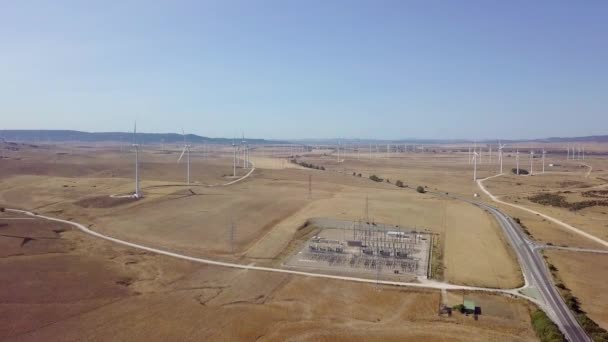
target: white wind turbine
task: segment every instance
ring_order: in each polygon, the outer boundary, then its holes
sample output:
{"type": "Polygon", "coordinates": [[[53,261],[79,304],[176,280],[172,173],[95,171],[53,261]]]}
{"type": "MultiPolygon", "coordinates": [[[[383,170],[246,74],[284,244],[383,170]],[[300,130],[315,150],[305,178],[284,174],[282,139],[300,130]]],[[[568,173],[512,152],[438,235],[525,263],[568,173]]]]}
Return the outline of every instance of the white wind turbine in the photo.
{"type": "Polygon", "coordinates": [[[139,154],[139,144],[137,144],[136,136],[137,132],[137,129],[136,120],[134,126],[133,139],[133,143],[132,145],[135,149],[135,189],[134,198],[140,198],[141,196],[140,188],[139,169],[138,152],[139,154]]]}
{"type": "Polygon", "coordinates": [[[530,152],[530,171],[529,175],[531,176],[533,173],[533,166],[534,152],[532,149],[530,152]]]}
{"type": "Polygon", "coordinates": [[[473,180],[475,181],[478,179],[476,178],[477,172],[477,157],[480,155],[476,152],[478,151],[473,151],[473,157],[474,169],[473,180]]]}
{"type": "Polygon", "coordinates": [[[245,152],[246,148],[245,149],[246,143],[244,136],[244,131],[242,134],[241,148],[241,152],[242,156],[241,155],[242,163],[242,167],[243,169],[246,168],[245,152]]]}
{"type": "Polygon", "coordinates": [[[489,164],[492,164],[492,147],[493,146],[489,145],[489,164]]]}
{"type": "Polygon", "coordinates": [[[545,159],[546,151],[543,147],[542,154],[542,172],[544,175],[545,171],[545,159]]]}
{"type": "Polygon", "coordinates": [[[503,148],[507,145],[501,144],[499,141],[498,148],[498,157],[500,164],[500,174],[503,174],[503,148]]]}
{"type": "Polygon", "coordinates": [[[191,145],[188,145],[186,140],[186,136],[183,129],[182,128],[182,133],[184,141],[184,145],[181,153],[177,161],[179,163],[184,155],[185,153],[187,156],[187,175],[186,179],[187,185],[190,185],[190,149],[191,145]]]}

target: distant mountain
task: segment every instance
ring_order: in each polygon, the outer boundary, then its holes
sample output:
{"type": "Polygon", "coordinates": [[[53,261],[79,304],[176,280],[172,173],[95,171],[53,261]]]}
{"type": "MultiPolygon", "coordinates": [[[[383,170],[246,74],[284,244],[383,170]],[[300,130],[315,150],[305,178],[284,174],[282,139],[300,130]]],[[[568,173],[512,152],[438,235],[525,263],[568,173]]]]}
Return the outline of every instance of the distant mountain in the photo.
{"type": "MultiPolygon", "coordinates": [[[[499,139],[484,139],[475,141],[464,139],[424,139],[412,138],[388,140],[384,139],[342,139],[334,138],[332,139],[310,139],[290,140],[290,142],[304,144],[323,144],[334,145],[339,143],[344,144],[360,144],[364,145],[369,143],[376,144],[416,144],[427,145],[464,144],[474,143],[474,142],[482,144],[486,143],[491,144],[496,144],[499,139]]],[[[529,142],[548,143],[589,142],[608,142],[608,135],[599,135],[597,136],[571,137],[555,137],[535,139],[500,139],[502,143],[510,143],[508,144],[529,142]]]]}
{"type": "MultiPolygon", "coordinates": [[[[0,138],[9,141],[17,141],[34,143],[59,142],[122,142],[133,143],[133,133],[117,132],[88,132],[68,130],[2,130],[0,133],[0,138]]],[[[183,142],[185,136],[175,133],[137,133],[137,143],[144,144],[177,143],[183,142]]],[[[200,144],[231,144],[234,139],[226,138],[213,138],[200,136],[192,134],[187,134],[186,139],[189,143],[200,144]]],[[[247,143],[252,144],[286,144],[288,142],[272,140],[246,138],[247,143]]]]}
{"type": "Polygon", "coordinates": [[[608,142],[608,135],[597,135],[599,136],[594,136],[574,137],[570,138],[566,137],[552,137],[545,139],[539,140],[537,141],[554,142],[608,142]]]}
{"type": "MultiPolygon", "coordinates": [[[[120,142],[129,143],[133,142],[133,132],[88,132],[68,130],[0,130],[0,140],[27,142],[33,143],[58,142],[120,142]]],[[[355,144],[366,145],[370,143],[375,144],[411,144],[428,145],[451,144],[466,144],[473,143],[473,140],[461,139],[426,139],[410,138],[389,140],[383,139],[344,139],[340,138],[326,139],[304,139],[284,140],[246,139],[249,144],[290,144],[334,145],[339,142],[343,144],[355,144]]],[[[502,142],[510,144],[517,143],[533,142],[544,143],[595,142],[608,142],[608,135],[599,135],[597,136],[571,137],[553,137],[538,139],[501,139],[502,142]]],[[[183,135],[176,133],[137,133],[137,143],[144,144],[177,143],[183,142],[183,135]]],[[[196,144],[231,144],[234,140],[230,138],[211,138],[187,133],[186,137],[188,142],[196,144]]],[[[483,139],[476,142],[496,144],[498,139],[483,139]]]]}

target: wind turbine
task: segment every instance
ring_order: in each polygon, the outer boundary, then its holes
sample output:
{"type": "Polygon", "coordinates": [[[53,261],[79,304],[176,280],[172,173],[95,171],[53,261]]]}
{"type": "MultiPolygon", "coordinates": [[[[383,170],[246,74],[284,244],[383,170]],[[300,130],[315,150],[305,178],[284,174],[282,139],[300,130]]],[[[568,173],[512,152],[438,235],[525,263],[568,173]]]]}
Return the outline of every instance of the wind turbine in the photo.
{"type": "Polygon", "coordinates": [[[475,152],[474,150],[473,154],[474,172],[473,176],[473,180],[475,181],[477,180],[476,176],[477,170],[477,158],[479,155],[476,150],[475,152]]]}
{"type": "Polygon", "coordinates": [[[492,164],[492,147],[493,146],[489,145],[489,164],[492,164]]]}
{"type": "Polygon", "coordinates": [[[543,147],[542,154],[542,172],[544,175],[545,171],[545,159],[546,151],[543,147]]]}
{"type": "Polygon", "coordinates": [[[139,169],[138,152],[139,154],[139,144],[137,144],[136,136],[137,132],[137,127],[136,120],[134,126],[133,139],[133,143],[132,145],[135,149],[135,189],[134,198],[140,198],[141,196],[140,188],[139,169]]]}
{"type": "Polygon", "coordinates": [[[499,141],[498,150],[498,156],[500,164],[500,174],[503,174],[503,148],[507,145],[501,144],[499,141]]]}
{"type": "Polygon", "coordinates": [[[187,185],[190,185],[190,148],[191,146],[187,144],[186,137],[186,136],[183,129],[182,128],[182,133],[184,141],[184,144],[183,149],[177,161],[179,163],[186,152],[187,156],[187,176],[186,181],[187,179],[187,185]]]}
{"type": "Polygon", "coordinates": [[[532,175],[533,173],[533,166],[534,152],[532,149],[530,152],[530,171],[529,175],[532,175]]]}
{"type": "Polygon", "coordinates": [[[337,162],[340,163],[340,140],[338,140],[337,149],[337,162]]]}

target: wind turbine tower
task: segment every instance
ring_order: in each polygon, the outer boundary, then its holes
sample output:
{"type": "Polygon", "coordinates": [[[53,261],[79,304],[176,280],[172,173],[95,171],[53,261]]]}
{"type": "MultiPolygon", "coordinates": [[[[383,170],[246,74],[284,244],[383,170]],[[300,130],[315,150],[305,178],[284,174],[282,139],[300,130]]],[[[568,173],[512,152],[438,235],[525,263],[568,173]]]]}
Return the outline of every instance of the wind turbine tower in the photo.
{"type": "Polygon", "coordinates": [[[530,171],[529,175],[532,175],[533,173],[533,166],[534,152],[532,149],[530,152],[530,171]]]}
{"type": "Polygon", "coordinates": [[[546,151],[543,147],[542,154],[542,172],[544,175],[545,171],[545,159],[546,151]]]}
{"type": "Polygon", "coordinates": [[[479,155],[475,150],[473,153],[474,172],[473,177],[473,181],[475,181],[477,180],[476,176],[477,168],[477,158],[479,155]]]}
{"type": "Polygon", "coordinates": [[[138,152],[139,154],[139,144],[137,144],[136,136],[137,128],[136,121],[134,125],[133,142],[133,146],[135,149],[135,190],[134,197],[136,198],[140,198],[141,196],[140,188],[139,169],[138,152]]]}
{"type": "Polygon", "coordinates": [[[191,145],[188,145],[186,140],[186,136],[183,130],[182,128],[182,132],[184,140],[184,145],[181,153],[177,161],[179,164],[185,153],[187,157],[187,174],[186,179],[187,185],[190,185],[190,149],[191,145]]]}
{"type": "Polygon", "coordinates": [[[501,144],[499,141],[498,150],[498,156],[500,164],[500,174],[503,174],[503,148],[507,145],[501,144]]]}
{"type": "Polygon", "coordinates": [[[490,144],[489,149],[489,164],[492,164],[492,147],[490,144]]]}

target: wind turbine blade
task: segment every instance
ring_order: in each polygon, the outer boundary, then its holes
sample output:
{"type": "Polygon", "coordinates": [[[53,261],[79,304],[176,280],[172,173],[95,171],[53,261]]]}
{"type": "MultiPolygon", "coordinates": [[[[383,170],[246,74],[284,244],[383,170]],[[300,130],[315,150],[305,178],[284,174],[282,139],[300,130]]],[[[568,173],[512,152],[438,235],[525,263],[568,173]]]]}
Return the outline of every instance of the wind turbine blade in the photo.
{"type": "Polygon", "coordinates": [[[186,146],[184,146],[182,151],[177,161],[179,163],[184,155],[186,151],[186,146]]]}

